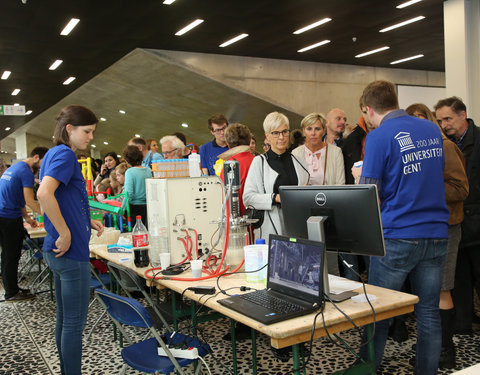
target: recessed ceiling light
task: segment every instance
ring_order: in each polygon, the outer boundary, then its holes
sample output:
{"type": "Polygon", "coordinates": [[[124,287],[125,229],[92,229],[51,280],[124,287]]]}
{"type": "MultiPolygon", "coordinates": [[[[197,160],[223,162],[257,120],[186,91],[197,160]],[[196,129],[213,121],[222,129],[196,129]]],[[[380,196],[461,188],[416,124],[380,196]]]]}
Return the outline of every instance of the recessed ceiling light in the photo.
{"type": "Polygon", "coordinates": [[[181,126],[185,128],[188,128],[189,125],[186,123],[182,123],[181,126]]]}
{"type": "Polygon", "coordinates": [[[49,70],[54,70],[63,63],[63,60],[57,60],[59,59],[55,60],[49,68],[49,70]]]}
{"type": "Polygon", "coordinates": [[[293,34],[300,34],[313,28],[317,27],[330,21],[331,21],[331,18],[325,18],[323,19],[322,19],[313,23],[293,32],[293,34]]]}
{"type": "Polygon", "coordinates": [[[385,46],[380,48],[379,48],[369,51],[356,55],[355,58],[359,58],[372,54],[380,52],[386,50],[390,48],[389,46],[385,46]]]}
{"type": "Polygon", "coordinates": [[[172,3],[176,1],[174,0],[164,0],[163,4],[168,5],[172,4],[172,3]]]}
{"type": "Polygon", "coordinates": [[[247,37],[248,37],[248,34],[244,33],[241,34],[225,42],[218,46],[221,47],[223,47],[222,48],[232,44],[238,41],[247,37]]]}
{"type": "Polygon", "coordinates": [[[117,157],[120,158],[123,156],[118,154],[117,153],[117,157]]]}
{"type": "Polygon", "coordinates": [[[15,96],[22,90],[18,89],[14,89],[11,94],[13,96],[15,96]]]}
{"type": "Polygon", "coordinates": [[[62,83],[64,84],[62,85],[68,85],[76,79],[76,77],[70,77],[62,83]]]}
{"type": "Polygon", "coordinates": [[[330,40],[324,40],[320,42],[319,42],[303,48],[297,51],[301,53],[317,47],[330,43],[330,40]]]}
{"type": "Polygon", "coordinates": [[[417,55],[413,56],[398,60],[389,63],[393,65],[396,64],[419,58],[424,57],[424,55],[422,54],[417,55]]]}
{"type": "Polygon", "coordinates": [[[96,148],[96,145],[95,144],[91,144],[92,149],[93,148],[96,148]]]}
{"type": "Polygon", "coordinates": [[[101,116],[100,121],[107,121],[107,119],[103,117],[102,118],[101,116]]]}
{"type": "Polygon", "coordinates": [[[135,134],[136,139],[137,138],[141,138],[141,135],[139,134],[135,134]]]}
{"type": "Polygon", "coordinates": [[[400,4],[397,6],[396,7],[397,9],[401,9],[409,6],[419,2],[423,0],[411,0],[409,1],[408,1],[404,3],[400,4]]]}
{"type": "Polygon", "coordinates": [[[110,144],[109,143],[105,141],[103,143],[106,145],[110,144]]]}
{"type": "Polygon", "coordinates": [[[6,127],[5,130],[5,131],[9,131],[11,128],[10,127],[6,127]]]}
{"type": "Polygon", "coordinates": [[[32,110],[28,110],[25,114],[26,115],[30,115],[32,112],[32,110]]]}
{"type": "Polygon", "coordinates": [[[120,110],[118,111],[122,114],[126,114],[126,112],[124,110],[120,110]]]}
{"type": "Polygon", "coordinates": [[[8,79],[11,73],[11,71],[4,71],[1,77],[2,80],[4,80],[8,79]]]}
{"type": "Polygon", "coordinates": [[[386,32],[412,23],[425,19],[425,17],[423,16],[419,16],[402,22],[388,27],[383,29],[379,30],[379,32],[386,32]]]}
{"type": "Polygon", "coordinates": [[[14,103],[14,106],[19,106],[21,104],[17,103],[14,103]]]}
{"type": "Polygon", "coordinates": [[[64,35],[65,36],[69,34],[78,23],[81,20],[74,18],[72,18],[64,28],[61,32],[60,35],[64,35]]]}
{"type": "Polygon", "coordinates": [[[199,25],[205,21],[202,19],[196,19],[196,20],[192,22],[188,25],[184,27],[175,33],[176,36],[180,36],[186,33],[195,27],[199,25]]]}

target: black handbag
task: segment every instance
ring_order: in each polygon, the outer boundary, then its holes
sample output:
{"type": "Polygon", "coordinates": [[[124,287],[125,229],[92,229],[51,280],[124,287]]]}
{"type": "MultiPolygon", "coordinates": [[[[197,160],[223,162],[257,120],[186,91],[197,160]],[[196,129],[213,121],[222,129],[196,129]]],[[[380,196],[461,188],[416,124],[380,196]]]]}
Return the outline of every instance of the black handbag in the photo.
{"type": "Polygon", "coordinates": [[[248,219],[258,219],[258,221],[251,224],[251,226],[255,229],[256,229],[260,228],[263,224],[265,211],[263,210],[258,210],[252,207],[248,207],[250,208],[246,208],[245,213],[248,219]]]}

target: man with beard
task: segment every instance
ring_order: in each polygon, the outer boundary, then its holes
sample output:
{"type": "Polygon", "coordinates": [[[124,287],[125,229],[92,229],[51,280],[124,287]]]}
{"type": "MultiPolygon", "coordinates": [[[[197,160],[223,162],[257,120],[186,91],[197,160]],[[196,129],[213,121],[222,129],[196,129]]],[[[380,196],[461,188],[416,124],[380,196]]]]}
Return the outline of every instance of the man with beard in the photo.
{"type": "Polygon", "coordinates": [[[17,281],[18,266],[25,232],[22,217],[33,227],[38,226],[37,222],[31,219],[28,214],[25,206],[27,205],[35,212],[41,215],[40,206],[35,200],[33,192],[34,180],[34,175],[40,168],[41,163],[44,156],[49,149],[45,147],[37,147],[31,152],[30,157],[13,165],[4,172],[0,179],[0,244],[2,249],[1,256],[1,266],[2,276],[5,292],[5,302],[19,302],[27,300],[35,297],[28,290],[19,288],[17,281]]]}

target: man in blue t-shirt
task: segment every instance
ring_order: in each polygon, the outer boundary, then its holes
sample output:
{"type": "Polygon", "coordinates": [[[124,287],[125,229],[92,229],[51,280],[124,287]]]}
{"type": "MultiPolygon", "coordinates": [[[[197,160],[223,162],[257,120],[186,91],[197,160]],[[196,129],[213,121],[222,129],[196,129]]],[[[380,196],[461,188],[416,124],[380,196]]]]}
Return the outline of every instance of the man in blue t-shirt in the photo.
{"type": "Polygon", "coordinates": [[[215,137],[212,141],[202,145],[199,150],[202,172],[205,175],[215,175],[214,166],[220,154],[228,150],[228,147],[225,138],[224,132],[228,125],[228,122],[224,115],[220,114],[214,114],[208,120],[208,127],[212,135],[215,137]]]}
{"type": "MultiPolygon", "coordinates": [[[[436,374],[441,348],[441,330],[439,308],[439,299],[442,280],[443,266],[447,249],[448,227],[449,212],[446,205],[443,172],[444,161],[442,136],[439,127],[432,122],[408,116],[406,112],[399,109],[395,87],[391,82],[381,81],[374,81],[365,88],[361,100],[364,117],[376,128],[369,133],[366,138],[363,168],[359,168],[361,174],[360,183],[374,183],[378,186],[386,253],[385,257],[371,257],[368,283],[399,291],[408,276],[414,293],[420,298],[415,308],[417,319],[417,339],[415,373],[425,375],[436,374]]],[[[374,339],[376,368],[380,365],[388,333],[389,320],[377,322],[374,339]]],[[[362,357],[367,358],[366,349],[362,349],[362,357]]]]}
{"type": "Polygon", "coordinates": [[[18,302],[30,299],[34,297],[28,290],[19,288],[17,281],[18,267],[25,231],[23,225],[23,217],[32,227],[36,227],[38,223],[30,218],[25,207],[27,205],[35,212],[41,215],[40,206],[35,200],[33,192],[34,180],[34,174],[39,170],[42,160],[48,149],[44,147],[37,147],[31,152],[30,157],[13,165],[4,172],[0,179],[0,242],[2,250],[1,257],[1,264],[2,278],[5,291],[5,298],[6,302],[18,302]]]}

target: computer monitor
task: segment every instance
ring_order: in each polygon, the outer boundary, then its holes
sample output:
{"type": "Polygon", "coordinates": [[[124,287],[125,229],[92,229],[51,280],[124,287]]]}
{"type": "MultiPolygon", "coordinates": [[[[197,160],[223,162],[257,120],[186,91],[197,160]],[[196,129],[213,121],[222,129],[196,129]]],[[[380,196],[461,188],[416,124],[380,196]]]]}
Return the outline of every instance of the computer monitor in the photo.
{"type": "MultiPolygon", "coordinates": [[[[365,185],[306,186],[281,186],[279,189],[286,233],[284,235],[325,242],[327,251],[373,256],[385,256],[385,248],[377,188],[376,185],[365,185]]],[[[357,293],[349,292],[337,294],[330,293],[326,258],[324,260],[324,268],[323,279],[324,293],[328,295],[331,300],[340,301],[348,298],[357,293]]]]}
{"type": "Polygon", "coordinates": [[[281,202],[286,233],[284,235],[304,238],[308,238],[307,223],[308,217],[325,217],[324,228],[325,242],[327,251],[373,256],[385,256],[385,249],[378,195],[376,185],[336,185],[334,186],[280,186],[280,192],[281,202]]]}

